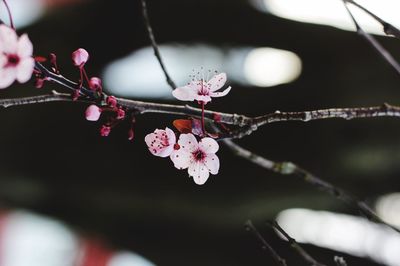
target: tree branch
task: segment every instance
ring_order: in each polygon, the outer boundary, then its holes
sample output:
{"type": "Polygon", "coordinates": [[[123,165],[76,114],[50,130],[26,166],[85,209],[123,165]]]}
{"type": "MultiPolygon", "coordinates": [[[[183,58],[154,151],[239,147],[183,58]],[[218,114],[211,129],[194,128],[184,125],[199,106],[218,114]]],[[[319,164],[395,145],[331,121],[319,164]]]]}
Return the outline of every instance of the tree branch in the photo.
{"type": "Polygon", "coordinates": [[[396,28],[396,27],[382,19],[367,9],[356,2],[352,0],[344,0],[348,3],[352,4],[365,12],[373,18],[382,25],[384,33],[388,35],[390,35],[400,39],[400,30],[396,28]]]}
{"type": "Polygon", "coordinates": [[[261,167],[279,174],[296,176],[312,186],[342,201],[348,205],[357,209],[365,217],[374,222],[383,224],[400,233],[400,230],[388,224],[378,217],[372,209],[364,202],[357,199],[342,189],[333,185],[333,184],[327,182],[314,175],[291,162],[280,162],[280,163],[269,160],[250,151],[241,147],[230,140],[223,140],[224,144],[233,151],[236,155],[248,160],[261,167]]]}
{"type": "Polygon", "coordinates": [[[268,223],[272,228],[277,230],[288,242],[292,249],[296,251],[310,266],[327,266],[317,261],[299,245],[295,239],[293,238],[282,228],[280,226],[275,220],[274,222],[268,223]]]}
{"type": "Polygon", "coordinates": [[[283,266],[287,266],[287,264],[285,260],[281,257],[280,256],[272,247],[260,233],[257,229],[253,224],[251,220],[247,220],[249,221],[246,221],[245,226],[246,230],[250,231],[262,244],[264,249],[265,248],[268,251],[275,261],[277,265],[283,266]]]}
{"type": "MultiPolygon", "coordinates": [[[[344,5],[356,28],[357,32],[358,33],[374,48],[400,75],[400,65],[386,49],[372,36],[366,32],[362,28],[354,17],[347,5],[347,3],[350,3],[356,5],[354,1],[347,0],[343,0],[344,5]]],[[[373,16],[376,20],[378,17],[374,15],[373,16]]],[[[365,12],[367,10],[363,8],[362,8],[365,12]]],[[[357,6],[361,8],[361,6],[357,4],[358,5],[357,6]]],[[[368,14],[373,14],[369,12],[368,10],[368,14]]],[[[379,19],[378,21],[384,21],[379,19]]],[[[391,27],[392,31],[394,30],[391,27]]]]}
{"type": "Polygon", "coordinates": [[[147,8],[146,0],[141,0],[142,8],[142,12],[148,35],[155,55],[165,75],[167,83],[172,89],[173,90],[178,87],[176,85],[169,75],[163,62],[157,43],[154,36],[152,26],[151,28],[150,20],[148,15],[147,8]]]}

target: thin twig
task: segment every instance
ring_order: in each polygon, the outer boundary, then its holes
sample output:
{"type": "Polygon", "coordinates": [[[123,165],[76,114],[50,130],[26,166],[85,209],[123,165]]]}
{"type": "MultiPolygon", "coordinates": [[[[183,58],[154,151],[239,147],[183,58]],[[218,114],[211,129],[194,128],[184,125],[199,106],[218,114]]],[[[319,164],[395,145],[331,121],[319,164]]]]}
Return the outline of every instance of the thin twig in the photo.
{"type": "Polygon", "coordinates": [[[271,256],[272,256],[275,261],[277,265],[283,266],[287,266],[287,264],[285,260],[281,257],[280,256],[272,247],[260,233],[257,229],[253,224],[251,220],[247,220],[249,221],[246,221],[245,226],[246,230],[250,231],[257,239],[259,239],[263,246],[263,249],[267,250],[271,256]]]}
{"type": "Polygon", "coordinates": [[[365,12],[373,18],[382,25],[383,29],[383,31],[385,34],[393,36],[400,39],[400,30],[391,24],[387,22],[373,13],[369,10],[362,6],[356,2],[352,0],[344,0],[347,2],[351,4],[352,4],[365,12]]]}
{"type": "Polygon", "coordinates": [[[275,220],[274,222],[268,223],[272,228],[277,230],[288,242],[293,250],[294,250],[311,266],[327,266],[317,261],[299,245],[295,239],[293,238],[282,228],[280,226],[275,220]]]}
{"type": "Polygon", "coordinates": [[[354,2],[350,2],[349,0],[343,0],[344,5],[356,28],[357,32],[358,33],[367,40],[367,42],[375,48],[375,50],[390,64],[400,75],[400,65],[388,51],[372,36],[366,32],[362,28],[354,17],[347,5],[348,2],[354,4],[354,2]]]}
{"type": "Polygon", "coordinates": [[[223,143],[229,148],[238,156],[248,160],[261,167],[274,172],[284,175],[292,175],[298,177],[310,185],[320,190],[329,194],[342,201],[348,205],[357,209],[365,217],[374,222],[384,224],[389,227],[398,232],[400,232],[400,230],[386,223],[380,218],[375,213],[366,203],[357,199],[353,196],[342,189],[333,185],[333,184],[327,182],[314,175],[291,162],[274,162],[256,154],[236,144],[230,140],[223,140],[223,143]]]}
{"type": "Polygon", "coordinates": [[[166,80],[168,84],[172,89],[173,90],[178,87],[176,85],[168,73],[163,61],[156,41],[154,36],[149,17],[147,10],[147,7],[146,0],[141,0],[142,8],[142,12],[147,31],[152,47],[154,51],[154,55],[155,55],[163,71],[166,78],[166,80]]]}

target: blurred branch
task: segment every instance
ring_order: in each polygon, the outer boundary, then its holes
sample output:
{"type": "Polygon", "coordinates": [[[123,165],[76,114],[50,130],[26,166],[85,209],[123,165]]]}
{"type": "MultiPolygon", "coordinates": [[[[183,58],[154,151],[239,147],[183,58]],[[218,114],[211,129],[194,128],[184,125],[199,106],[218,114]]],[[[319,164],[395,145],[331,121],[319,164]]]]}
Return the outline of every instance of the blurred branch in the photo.
{"type": "MultiPolygon", "coordinates": [[[[368,42],[372,45],[375,49],[393,68],[400,74],[400,65],[386,49],[371,35],[364,31],[357,21],[348,7],[347,4],[348,3],[355,5],[365,11],[369,14],[379,22],[385,22],[361,6],[350,0],[342,0],[346,9],[354,24],[358,33],[368,42]]],[[[390,31],[393,35],[394,32],[396,35],[400,32],[392,26],[390,27],[390,31]]],[[[386,24],[389,25],[391,24],[386,24]]]]}
{"type": "Polygon", "coordinates": [[[147,10],[147,5],[146,0],[141,0],[142,8],[142,12],[148,35],[155,55],[165,75],[167,83],[172,89],[173,90],[177,87],[173,80],[171,78],[167,71],[163,61],[156,41],[154,36],[152,27],[151,26],[149,16],[147,10]]]}
{"type": "Polygon", "coordinates": [[[292,249],[296,251],[310,266],[327,266],[317,261],[299,245],[295,239],[293,238],[282,228],[281,229],[280,225],[275,221],[270,223],[269,224],[272,228],[277,230],[288,242],[292,249]]]}
{"type": "Polygon", "coordinates": [[[373,222],[384,224],[389,227],[398,232],[400,232],[400,230],[388,224],[378,217],[372,209],[364,202],[357,199],[353,196],[341,189],[321,179],[291,162],[275,162],[267,159],[239,146],[230,140],[223,140],[224,144],[233,151],[236,155],[248,160],[261,167],[279,174],[286,175],[292,175],[301,178],[305,182],[318,189],[331,195],[349,205],[356,208],[360,213],[373,222]]]}
{"type": "Polygon", "coordinates": [[[347,266],[347,264],[345,260],[344,259],[344,258],[337,256],[336,257],[335,255],[334,260],[337,266],[347,266]]]}
{"type": "Polygon", "coordinates": [[[287,264],[285,260],[281,257],[279,255],[265,239],[256,228],[253,224],[251,220],[247,220],[249,221],[246,221],[245,226],[246,230],[247,230],[254,234],[255,237],[259,239],[263,246],[263,249],[265,249],[268,251],[275,261],[277,265],[283,266],[287,266],[287,264]]]}

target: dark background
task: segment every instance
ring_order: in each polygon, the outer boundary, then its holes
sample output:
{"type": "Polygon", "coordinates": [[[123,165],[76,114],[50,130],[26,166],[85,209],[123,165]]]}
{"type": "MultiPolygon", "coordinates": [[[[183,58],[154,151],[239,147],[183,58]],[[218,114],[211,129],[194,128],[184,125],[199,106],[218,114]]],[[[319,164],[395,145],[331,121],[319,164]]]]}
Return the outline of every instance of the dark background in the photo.
{"type": "MultiPolygon", "coordinates": [[[[84,118],[85,104],[51,103],[0,110],[0,201],[3,208],[23,208],[61,219],[83,234],[94,236],[107,242],[110,247],[134,250],[159,265],[273,265],[273,261],[261,248],[256,239],[244,230],[243,223],[250,218],[282,255],[295,265],[301,265],[301,260],[263,223],[285,209],[298,207],[347,213],[358,215],[356,210],[294,178],[273,174],[233,155],[223,146],[220,151],[221,167],[218,176],[211,176],[205,186],[196,186],[184,171],[176,171],[168,160],[161,160],[150,155],[143,140],[146,133],[169,125],[174,117],[165,115],[145,115],[137,118],[136,139],[130,143],[126,138],[127,126],[119,126],[107,139],[98,135],[99,124],[87,122],[84,118]]],[[[294,83],[268,88],[254,88],[235,85],[229,96],[208,105],[211,109],[250,115],[259,115],[277,110],[296,111],[322,108],[378,105],[384,102],[398,103],[400,78],[361,37],[354,33],[323,26],[297,23],[261,13],[250,6],[247,1],[168,0],[164,1],[149,1],[148,7],[158,43],[204,43],[220,46],[268,46],[295,51],[303,61],[303,74],[294,83]]],[[[270,124],[238,143],[270,159],[292,161],[347,190],[370,203],[378,196],[399,190],[399,121],[391,118],[352,120],[328,120],[305,123],[295,122],[270,124]]],[[[57,53],[62,72],[76,81],[78,74],[70,62],[70,53],[78,47],[84,47],[92,54],[88,72],[99,75],[107,63],[150,44],[142,20],[139,1],[118,1],[96,0],[51,11],[37,23],[23,30],[29,33],[37,54],[57,53]]],[[[0,92],[2,98],[40,94],[54,89],[63,90],[52,84],[39,90],[30,85],[19,85],[0,92]]],[[[308,251],[323,262],[330,263],[335,252],[305,245],[308,251]]],[[[377,37],[398,58],[400,43],[394,39],[377,37]]],[[[377,265],[345,254],[348,265],[377,265]]]]}

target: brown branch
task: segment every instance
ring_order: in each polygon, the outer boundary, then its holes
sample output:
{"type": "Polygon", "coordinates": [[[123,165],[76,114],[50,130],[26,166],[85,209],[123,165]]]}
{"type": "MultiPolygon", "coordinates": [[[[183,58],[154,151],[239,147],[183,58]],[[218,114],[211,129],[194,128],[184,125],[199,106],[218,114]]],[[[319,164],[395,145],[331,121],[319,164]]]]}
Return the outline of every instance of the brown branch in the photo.
{"type": "Polygon", "coordinates": [[[154,36],[149,17],[147,10],[147,7],[146,0],[141,0],[142,8],[142,13],[146,27],[147,32],[154,52],[154,54],[158,61],[165,75],[166,79],[166,81],[173,91],[174,89],[178,87],[176,85],[169,75],[165,66],[162,59],[157,43],[154,36]]]}
{"type": "Polygon", "coordinates": [[[257,165],[268,170],[284,175],[291,175],[299,178],[308,184],[342,201],[348,205],[357,209],[365,217],[374,222],[383,224],[400,233],[400,230],[388,224],[378,217],[372,209],[364,202],[357,199],[353,196],[342,189],[333,185],[333,184],[327,182],[314,175],[291,162],[275,162],[267,159],[239,146],[230,140],[223,140],[224,144],[234,152],[238,156],[248,160],[257,165]]]}
{"type": "Polygon", "coordinates": [[[287,266],[287,264],[285,260],[281,257],[280,256],[272,247],[260,233],[257,229],[253,224],[251,220],[247,220],[249,221],[246,221],[245,226],[246,230],[250,231],[262,244],[264,249],[268,251],[275,261],[277,265],[283,266],[287,266]]]}
{"type": "MultiPolygon", "coordinates": [[[[362,28],[354,17],[347,5],[347,3],[350,3],[355,4],[355,1],[343,0],[344,5],[356,28],[357,32],[358,33],[382,56],[400,75],[400,65],[388,51],[372,36],[366,32],[362,28]]],[[[376,16],[373,17],[376,18],[376,16]]],[[[371,14],[373,13],[368,13],[371,14]]]]}
{"type": "Polygon", "coordinates": [[[288,242],[292,249],[298,253],[303,259],[305,261],[311,266],[327,266],[317,261],[299,245],[295,239],[293,238],[282,228],[281,229],[280,225],[275,221],[268,224],[272,227],[272,228],[277,230],[288,242]]]}

